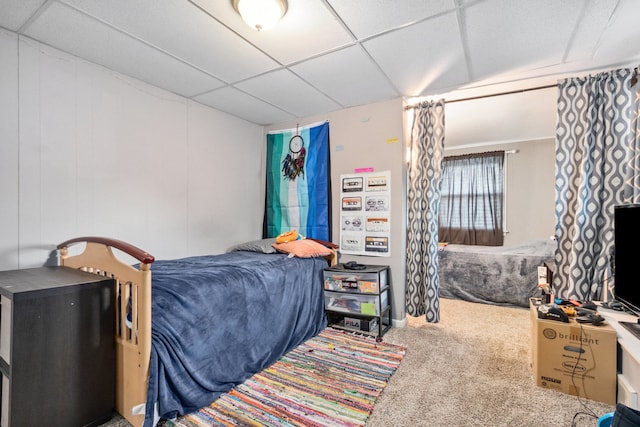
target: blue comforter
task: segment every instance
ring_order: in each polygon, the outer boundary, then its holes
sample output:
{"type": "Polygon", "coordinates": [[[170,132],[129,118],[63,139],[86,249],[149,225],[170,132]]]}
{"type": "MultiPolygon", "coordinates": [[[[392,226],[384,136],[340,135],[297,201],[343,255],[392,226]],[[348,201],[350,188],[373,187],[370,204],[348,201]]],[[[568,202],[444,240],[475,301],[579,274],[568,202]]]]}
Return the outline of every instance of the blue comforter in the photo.
{"type": "Polygon", "coordinates": [[[300,259],[280,254],[268,254],[241,251],[213,256],[200,256],[168,261],[156,261],[153,266],[152,299],[152,345],[145,427],[153,424],[153,405],[157,402],[160,416],[166,418],[192,412],[213,402],[224,392],[277,361],[285,353],[320,332],[327,325],[323,307],[322,270],[327,264],[323,258],[300,259]]]}

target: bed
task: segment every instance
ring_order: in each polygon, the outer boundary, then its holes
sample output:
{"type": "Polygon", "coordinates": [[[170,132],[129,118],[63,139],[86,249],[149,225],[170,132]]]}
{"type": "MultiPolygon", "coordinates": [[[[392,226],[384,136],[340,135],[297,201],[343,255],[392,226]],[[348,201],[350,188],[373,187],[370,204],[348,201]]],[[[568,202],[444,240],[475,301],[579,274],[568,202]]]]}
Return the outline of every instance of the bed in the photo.
{"type": "Polygon", "coordinates": [[[320,332],[327,325],[323,309],[322,272],[325,266],[336,264],[337,250],[335,245],[323,241],[324,250],[304,258],[287,253],[266,253],[253,245],[237,247],[225,254],[158,261],[150,254],[123,241],[100,237],[81,237],[58,244],[61,265],[82,270],[115,279],[116,334],[115,339],[116,363],[116,410],[134,426],[152,426],[161,418],[169,418],[196,410],[214,401],[220,394],[276,361],[281,355],[320,332]]]}
{"type": "Polygon", "coordinates": [[[529,297],[541,295],[537,285],[537,267],[547,263],[553,264],[556,242],[548,239],[528,241],[518,245],[504,246],[474,246],[449,244],[439,248],[440,297],[458,299],[474,302],[513,306],[529,307],[529,297]]]}

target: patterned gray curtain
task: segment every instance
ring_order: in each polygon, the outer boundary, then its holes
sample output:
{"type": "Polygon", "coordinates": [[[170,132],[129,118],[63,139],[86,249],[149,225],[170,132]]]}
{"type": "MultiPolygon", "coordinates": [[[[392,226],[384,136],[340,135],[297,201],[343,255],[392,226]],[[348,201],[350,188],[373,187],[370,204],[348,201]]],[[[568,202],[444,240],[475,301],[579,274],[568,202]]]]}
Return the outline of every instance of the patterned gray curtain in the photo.
{"type": "Polygon", "coordinates": [[[637,187],[637,172],[632,172],[628,166],[631,155],[633,105],[636,101],[637,91],[631,84],[633,70],[621,69],[583,78],[572,78],[559,81],[557,126],[556,131],[556,177],[555,186],[556,238],[558,242],[555,259],[557,268],[554,277],[554,286],[557,296],[582,300],[593,300],[608,275],[610,255],[613,245],[613,207],[629,200],[630,187],[637,187]]]}
{"type": "Polygon", "coordinates": [[[632,114],[632,121],[631,136],[629,160],[627,164],[626,176],[624,190],[624,203],[640,203],[640,86],[638,72],[638,68],[635,68],[632,75],[630,82],[633,92],[634,100],[632,114]]]}
{"type": "Polygon", "coordinates": [[[425,315],[428,322],[439,322],[438,232],[438,212],[440,200],[440,186],[442,174],[442,163],[444,148],[444,99],[436,102],[425,102],[416,106],[412,127],[408,179],[407,264],[405,295],[407,313],[412,316],[425,315]]]}

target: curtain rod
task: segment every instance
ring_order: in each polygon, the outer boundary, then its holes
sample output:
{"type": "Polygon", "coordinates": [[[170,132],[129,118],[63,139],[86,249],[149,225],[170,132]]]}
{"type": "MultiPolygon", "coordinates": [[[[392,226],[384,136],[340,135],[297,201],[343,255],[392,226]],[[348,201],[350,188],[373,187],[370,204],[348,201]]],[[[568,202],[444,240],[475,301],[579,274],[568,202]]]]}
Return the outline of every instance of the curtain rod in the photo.
{"type": "MultiPolygon", "coordinates": [[[[526,89],[522,89],[490,94],[464,98],[449,100],[445,100],[445,104],[474,100],[492,97],[513,94],[522,93],[530,91],[539,90],[557,87],[557,84],[550,84],[526,89]]],[[[418,105],[406,106],[405,109],[409,109],[416,108],[418,105]]]]}

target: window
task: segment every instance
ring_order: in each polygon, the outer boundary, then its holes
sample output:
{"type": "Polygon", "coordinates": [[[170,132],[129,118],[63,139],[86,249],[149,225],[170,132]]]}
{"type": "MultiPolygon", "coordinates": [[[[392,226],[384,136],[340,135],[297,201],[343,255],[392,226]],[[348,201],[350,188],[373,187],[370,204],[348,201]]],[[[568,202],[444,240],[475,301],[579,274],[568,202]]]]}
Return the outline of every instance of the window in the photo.
{"type": "Polygon", "coordinates": [[[477,245],[502,246],[504,240],[503,229],[503,219],[504,151],[445,157],[443,161],[443,167],[441,187],[441,198],[439,210],[439,240],[444,242],[477,245]]]}

